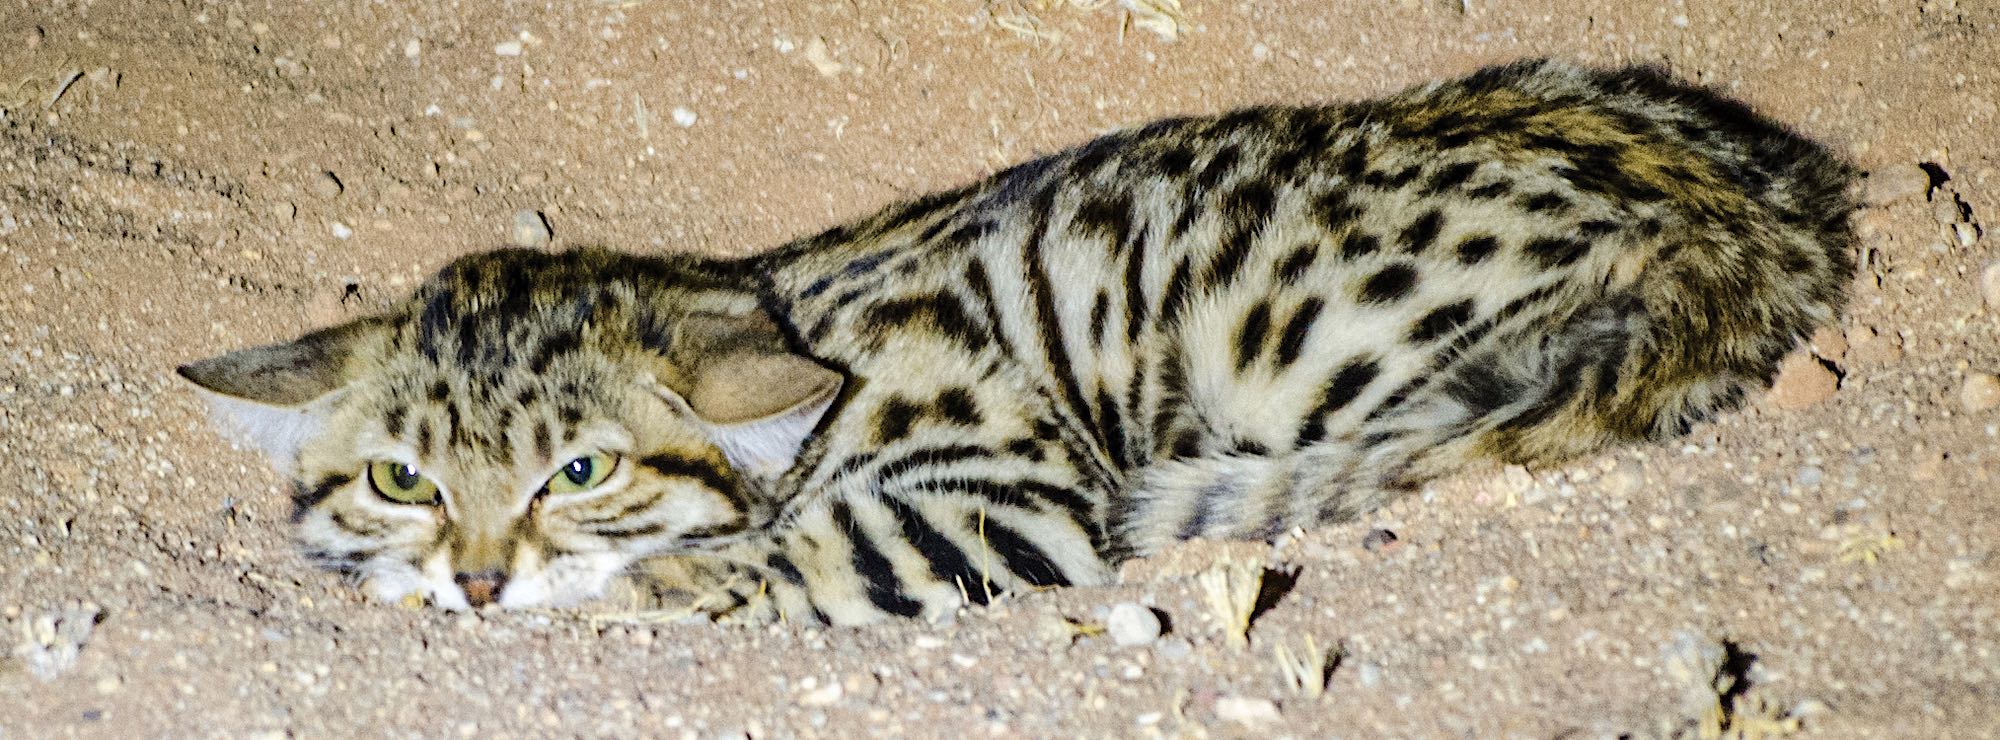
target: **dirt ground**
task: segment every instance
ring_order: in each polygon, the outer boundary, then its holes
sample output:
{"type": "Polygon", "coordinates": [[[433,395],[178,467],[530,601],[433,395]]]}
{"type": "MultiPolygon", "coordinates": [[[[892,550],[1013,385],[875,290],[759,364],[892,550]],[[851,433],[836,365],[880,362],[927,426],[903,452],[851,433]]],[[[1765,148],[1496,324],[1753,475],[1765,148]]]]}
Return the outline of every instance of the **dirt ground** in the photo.
{"type": "Polygon", "coordinates": [[[1428,736],[1764,735],[1994,737],[2000,728],[2000,310],[2000,241],[1980,224],[2000,210],[2000,3],[1988,0],[1182,2],[1182,23],[1163,22],[1150,2],[977,0],[382,2],[0,0],[0,610],[0,738],[178,736],[1428,736]],[[1247,104],[1357,98],[1531,54],[1602,63],[1652,61],[1734,93],[1849,155],[1868,170],[1864,265],[1847,319],[1792,363],[1776,394],[1672,443],[1615,452],[1558,470],[1469,470],[1362,521],[1298,534],[1273,547],[1198,543],[1130,567],[1122,586],[1030,594],[938,624],[903,623],[865,629],[737,628],[615,612],[451,614],[372,603],[291,552],[284,481],[210,433],[196,399],[170,372],[177,362],[295,334],[379,306],[455,255],[502,244],[520,212],[541,213],[556,246],[594,244],[653,251],[751,252],[1126,124],[1247,104]],[[1212,614],[1200,575],[1235,558],[1264,567],[1267,608],[1238,645],[1212,614]],[[1113,606],[1129,601],[1166,618],[1165,636],[1122,646],[1101,630],[1113,606]]]}

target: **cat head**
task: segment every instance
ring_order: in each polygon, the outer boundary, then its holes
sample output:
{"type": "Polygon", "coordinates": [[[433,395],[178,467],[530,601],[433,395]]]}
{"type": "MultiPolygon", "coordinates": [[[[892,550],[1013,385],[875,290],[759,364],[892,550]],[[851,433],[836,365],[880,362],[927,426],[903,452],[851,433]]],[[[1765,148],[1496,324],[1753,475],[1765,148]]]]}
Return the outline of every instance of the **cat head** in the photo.
{"type": "Polygon", "coordinates": [[[593,250],[562,253],[505,250],[468,256],[451,264],[389,312],[310,333],[291,342],[237,351],[178,368],[209,397],[220,427],[263,451],[295,480],[295,535],[311,558],[360,576],[370,594],[389,601],[417,595],[445,608],[564,606],[598,597],[611,578],[646,556],[711,549],[765,525],[778,506],[767,494],[840,392],[842,374],[794,351],[739,278],[695,259],[643,258],[593,250]]]}

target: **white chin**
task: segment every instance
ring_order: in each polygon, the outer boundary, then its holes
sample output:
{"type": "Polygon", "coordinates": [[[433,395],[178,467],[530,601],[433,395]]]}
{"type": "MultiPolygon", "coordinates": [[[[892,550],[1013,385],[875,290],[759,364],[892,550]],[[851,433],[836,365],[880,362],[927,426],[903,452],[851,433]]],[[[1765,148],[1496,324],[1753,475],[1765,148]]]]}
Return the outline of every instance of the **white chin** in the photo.
{"type": "Polygon", "coordinates": [[[471,608],[461,589],[448,581],[439,583],[406,566],[398,567],[391,566],[368,569],[364,576],[364,590],[371,599],[388,604],[399,604],[407,597],[413,595],[426,600],[435,607],[453,611],[463,611],[471,608]]]}
{"type": "Polygon", "coordinates": [[[629,558],[614,554],[566,556],[533,572],[516,573],[503,590],[497,602],[504,608],[568,608],[601,598],[611,578],[629,565],[629,558]]]}

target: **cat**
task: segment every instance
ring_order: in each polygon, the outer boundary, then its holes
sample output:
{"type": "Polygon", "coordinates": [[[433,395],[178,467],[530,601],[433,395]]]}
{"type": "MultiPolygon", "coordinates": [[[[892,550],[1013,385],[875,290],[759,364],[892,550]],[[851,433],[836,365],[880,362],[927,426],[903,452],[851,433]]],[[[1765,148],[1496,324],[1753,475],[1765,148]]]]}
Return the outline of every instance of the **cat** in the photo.
{"type": "Polygon", "coordinates": [[[1010,590],[1112,581],[1115,563],[1193,537],[1256,538],[1364,513],[1429,479],[1479,461],[1548,464],[1624,442],[1671,438],[1769,382],[1780,357],[1817,326],[1837,319],[1852,266],[1855,170],[1835,155],[1733,101],[1644,67],[1595,69],[1531,59],[1361,102],[1315,107],[1261,107],[1130,128],[744,259],[509,249],[460,257],[386,313],[180,367],[230,423],[296,476],[296,536],[312,560],[357,575],[378,598],[420,597],[442,608],[564,606],[590,601],[624,578],[718,614],[747,611],[843,625],[896,616],[936,618],[1010,590]]]}

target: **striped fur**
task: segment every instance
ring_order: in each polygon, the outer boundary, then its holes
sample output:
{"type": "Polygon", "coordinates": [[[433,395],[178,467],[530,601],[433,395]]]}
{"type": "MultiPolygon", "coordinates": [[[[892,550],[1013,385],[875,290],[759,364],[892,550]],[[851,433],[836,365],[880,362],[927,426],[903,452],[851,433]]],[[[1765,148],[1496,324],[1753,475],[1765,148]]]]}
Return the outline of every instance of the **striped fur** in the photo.
{"type": "Polygon", "coordinates": [[[459,260],[392,315],[184,368],[199,385],[313,425],[286,461],[301,471],[301,538],[316,557],[370,576],[379,594],[420,593],[445,606],[465,604],[464,573],[501,573],[503,606],[588,600],[621,572],[721,611],[758,602],[792,618],[856,624],[889,615],[934,617],[1009,589],[1107,582],[1116,561],[1192,537],[1267,537],[1289,527],[1352,517],[1468,461],[1544,462],[1682,431],[1764,383],[1795,340],[1836,316],[1851,267],[1849,166],[1737,104],[1640,68],[1598,71],[1526,61],[1373,101],[1317,108],[1261,108],[1132,128],[742,261],[500,251],[459,260]],[[702,418],[704,382],[721,398],[767,396],[816,367],[839,375],[839,390],[749,421],[702,418]],[[590,498],[562,502],[534,491],[553,465],[599,448],[622,456],[621,480],[590,498]],[[433,506],[387,503],[359,482],[367,462],[391,454],[437,475],[444,499],[433,506]],[[709,371],[711,357],[755,344],[804,360],[767,374],[709,371]],[[709,314],[771,327],[698,342],[682,341],[683,327],[709,314]]]}

